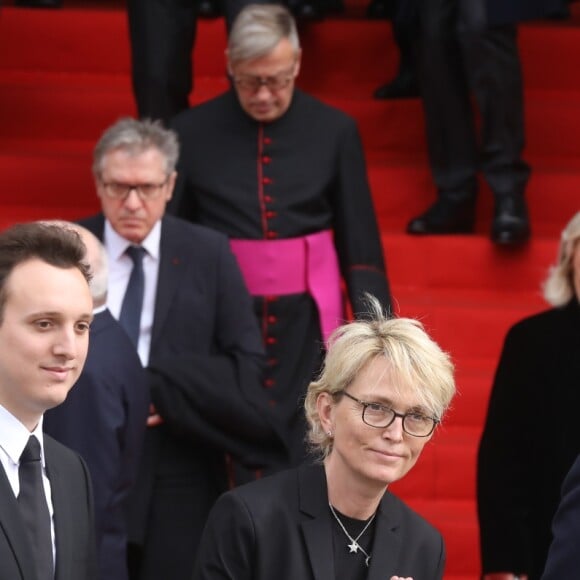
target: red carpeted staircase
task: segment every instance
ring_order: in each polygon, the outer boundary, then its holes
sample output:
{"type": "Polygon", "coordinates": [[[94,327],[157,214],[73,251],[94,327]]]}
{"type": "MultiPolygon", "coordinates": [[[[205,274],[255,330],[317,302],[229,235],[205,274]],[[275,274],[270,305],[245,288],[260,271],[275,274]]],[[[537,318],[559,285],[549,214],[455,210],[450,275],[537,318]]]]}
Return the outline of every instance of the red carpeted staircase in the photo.
{"type": "MultiPolygon", "coordinates": [[[[520,39],[526,84],[527,158],[535,169],[528,191],[534,238],[526,248],[511,252],[493,247],[487,238],[492,208],[490,193],[482,183],[477,235],[418,239],[403,234],[407,220],[427,206],[434,196],[425,152],[422,111],[419,101],[381,102],[371,100],[372,90],[394,74],[397,58],[388,22],[363,20],[364,0],[355,0],[345,16],[302,27],[304,58],[300,86],[357,117],[366,148],[370,178],[397,308],[400,315],[419,317],[456,362],[459,392],[454,408],[412,473],[392,488],[443,531],[449,552],[446,576],[449,580],[477,579],[479,572],[478,537],[475,502],[475,456],[494,370],[506,329],[517,320],[544,307],[538,288],[556,254],[559,231],[580,205],[580,80],[576,56],[580,47],[580,13],[570,21],[522,25],[520,39]]],[[[16,221],[40,218],[77,218],[98,209],[90,171],[92,146],[102,130],[120,116],[135,114],[130,90],[127,27],[121,0],[67,0],[61,10],[28,10],[5,6],[0,11],[0,228],[16,221]]],[[[200,21],[196,53],[196,88],[191,101],[203,101],[226,88],[223,58],[225,35],[222,20],[200,21]]]]}

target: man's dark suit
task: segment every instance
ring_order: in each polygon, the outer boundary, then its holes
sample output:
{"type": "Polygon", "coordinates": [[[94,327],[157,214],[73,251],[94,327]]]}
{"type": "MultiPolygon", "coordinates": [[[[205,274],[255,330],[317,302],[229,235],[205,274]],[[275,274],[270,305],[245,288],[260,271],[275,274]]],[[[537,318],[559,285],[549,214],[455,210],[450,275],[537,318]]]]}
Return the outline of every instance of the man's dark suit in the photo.
{"type": "Polygon", "coordinates": [[[553,523],[553,541],[549,551],[545,570],[542,576],[542,580],[560,580],[577,577],[580,569],[580,551],[578,547],[580,536],[580,455],[576,460],[566,478],[562,487],[562,499],[553,523]]]}
{"type": "MultiPolygon", "coordinates": [[[[193,65],[192,56],[196,37],[198,5],[198,0],[128,0],[127,5],[130,36],[132,84],[139,118],[161,119],[166,122],[189,106],[188,98],[193,88],[193,65]]],[[[221,4],[223,8],[228,30],[238,13],[251,0],[222,0],[221,4]]],[[[253,0],[264,4],[267,0],[253,0]]]]}
{"type": "MultiPolygon", "coordinates": [[[[51,484],[56,543],[55,580],[93,580],[97,579],[92,496],[90,477],[86,466],[77,454],[63,446],[48,436],[44,436],[44,449],[47,475],[51,484]]],[[[0,576],[1,580],[35,580],[34,559],[17,501],[2,466],[0,465],[0,576]]]]}
{"type": "Polygon", "coordinates": [[[523,20],[560,14],[565,10],[566,0],[401,0],[401,16],[403,20],[418,19],[418,67],[422,99],[425,111],[427,138],[432,174],[440,199],[449,203],[474,204],[478,185],[477,174],[481,169],[498,203],[511,199],[521,204],[531,170],[522,158],[525,136],[522,74],[518,50],[516,24],[523,20]],[[481,116],[481,132],[474,118],[472,92],[476,99],[481,116]]]}
{"type": "MultiPolygon", "coordinates": [[[[253,315],[250,299],[226,236],[203,227],[166,215],[162,220],[158,282],[148,370],[151,399],[164,421],[162,425],[147,430],[140,476],[133,498],[133,509],[130,516],[130,540],[143,546],[144,560],[141,579],[188,578],[206,517],[214,501],[228,487],[224,451],[250,466],[264,466],[285,460],[282,442],[285,435],[277,433],[275,410],[269,410],[261,385],[263,351],[258,327],[253,315]],[[179,554],[174,560],[167,559],[167,553],[179,554]]],[[[102,240],[104,217],[99,215],[80,222],[102,240]]]]}
{"type": "Polygon", "coordinates": [[[134,347],[124,331],[107,309],[96,314],[91,325],[88,355],[83,371],[64,403],[46,412],[43,424],[43,430],[62,443],[78,452],[87,463],[92,478],[95,502],[95,515],[100,577],[104,580],[124,580],[128,579],[126,550],[127,536],[126,511],[129,492],[136,480],[148,412],[149,394],[146,376],[134,347]]]}
{"type": "Polygon", "coordinates": [[[551,540],[551,523],[559,502],[562,482],[580,451],[580,432],[575,419],[571,418],[580,406],[580,306],[575,298],[564,307],[551,309],[527,318],[513,326],[507,335],[496,373],[478,456],[478,503],[483,573],[506,571],[527,574],[530,580],[540,579],[551,540]]]}
{"type": "MultiPolygon", "coordinates": [[[[210,516],[202,541],[193,580],[333,580],[341,576],[334,568],[333,545],[333,521],[329,506],[324,468],[319,464],[286,471],[240,487],[223,495],[216,504],[210,516]]],[[[396,575],[424,580],[442,579],[445,560],[445,551],[442,537],[438,532],[387,490],[380,503],[378,510],[368,580],[384,580],[396,575]]]]}

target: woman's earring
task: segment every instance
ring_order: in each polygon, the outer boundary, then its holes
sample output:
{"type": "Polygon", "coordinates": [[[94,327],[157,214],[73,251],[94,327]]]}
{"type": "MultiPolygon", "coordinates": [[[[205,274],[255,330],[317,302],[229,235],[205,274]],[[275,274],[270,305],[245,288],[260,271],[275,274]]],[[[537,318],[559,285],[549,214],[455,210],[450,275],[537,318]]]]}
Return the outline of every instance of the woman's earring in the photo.
{"type": "Polygon", "coordinates": [[[329,438],[333,438],[333,433],[330,429],[327,433],[327,434],[329,438]]]}

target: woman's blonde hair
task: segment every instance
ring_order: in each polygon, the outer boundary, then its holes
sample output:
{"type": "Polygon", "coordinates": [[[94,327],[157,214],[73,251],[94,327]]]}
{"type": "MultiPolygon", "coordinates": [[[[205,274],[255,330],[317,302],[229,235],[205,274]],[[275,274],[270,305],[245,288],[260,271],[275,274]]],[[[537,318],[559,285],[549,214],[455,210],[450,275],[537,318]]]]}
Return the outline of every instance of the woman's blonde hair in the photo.
{"type": "Polygon", "coordinates": [[[309,426],[308,437],[312,450],[325,457],[331,452],[332,440],[322,427],[317,408],[317,400],[320,394],[326,392],[333,396],[346,389],[369,362],[377,357],[383,357],[389,362],[391,378],[398,388],[409,389],[434,418],[441,420],[455,393],[454,368],[449,356],[428,335],[419,321],[407,318],[388,318],[376,298],[368,296],[369,314],[367,318],[346,324],[338,328],[330,337],[328,350],[320,376],[309,385],[305,400],[305,412],[309,426]]]}
{"type": "Polygon", "coordinates": [[[573,282],[574,275],[572,262],[576,244],[580,238],[580,211],[574,215],[562,232],[558,254],[558,262],[550,268],[549,274],[543,285],[543,292],[545,300],[551,305],[556,307],[564,305],[570,301],[575,294],[574,281],[573,282]]]}

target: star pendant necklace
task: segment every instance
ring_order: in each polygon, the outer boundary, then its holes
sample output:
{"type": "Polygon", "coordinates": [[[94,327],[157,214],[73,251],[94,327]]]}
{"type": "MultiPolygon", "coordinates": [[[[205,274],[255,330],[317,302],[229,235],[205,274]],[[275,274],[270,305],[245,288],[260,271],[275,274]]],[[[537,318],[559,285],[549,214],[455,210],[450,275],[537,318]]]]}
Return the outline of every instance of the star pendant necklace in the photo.
{"type": "Polygon", "coordinates": [[[340,519],[331,503],[329,501],[329,506],[332,513],[346,537],[350,540],[350,544],[347,545],[349,552],[357,554],[359,549],[364,554],[365,558],[365,564],[368,569],[371,557],[371,554],[368,554],[358,542],[374,520],[376,515],[376,510],[356,538],[353,538],[346,529],[343,523],[340,519]]]}

